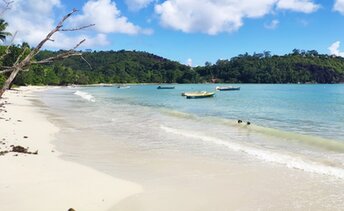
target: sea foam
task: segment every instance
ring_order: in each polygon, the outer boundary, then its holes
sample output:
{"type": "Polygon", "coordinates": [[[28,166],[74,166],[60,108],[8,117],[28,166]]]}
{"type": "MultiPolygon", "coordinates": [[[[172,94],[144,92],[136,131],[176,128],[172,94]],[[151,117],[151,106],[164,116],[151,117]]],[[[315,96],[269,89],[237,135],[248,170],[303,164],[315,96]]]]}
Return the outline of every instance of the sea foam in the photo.
{"type": "Polygon", "coordinates": [[[225,141],[221,139],[214,137],[206,136],[189,131],[181,130],[163,126],[160,128],[166,132],[194,139],[198,139],[209,143],[224,146],[233,151],[237,152],[241,152],[249,155],[266,162],[270,162],[279,164],[284,165],[289,168],[297,169],[302,170],[308,172],[320,174],[324,175],[333,176],[340,179],[344,179],[344,169],[337,167],[329,166],[311,161],[307,161],[299,157],[294,156],[281,153],[278,153],[245,145],[232,142],[225,141]]]}
{"type": "Polygon", "coordinates": [[[84,99],[91,102],[95,102],[96,101],[94,96],[93,96],[90,94],[86,92],[80,91],[79,90],[74,93],[74,94],[79,96],[84,99]]]}

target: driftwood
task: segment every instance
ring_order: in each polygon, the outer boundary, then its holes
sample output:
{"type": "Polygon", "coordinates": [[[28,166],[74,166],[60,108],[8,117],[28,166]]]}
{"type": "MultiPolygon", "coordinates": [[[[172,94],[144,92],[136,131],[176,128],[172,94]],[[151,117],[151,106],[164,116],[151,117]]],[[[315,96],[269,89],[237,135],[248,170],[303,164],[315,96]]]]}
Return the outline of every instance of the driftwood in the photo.
{"type": "Polygon", "coordinates": [[[41,60],[42,61],[32,61],[33,59],[39,52],[43,46],[47,41],[53,41],[51,38],[56,32],[73,31],[84,29],[95,25],[93,24],[83,26],[78,28],[68,29],[63,29],[63,23],[72,15],[78,11],[74,8],[72,11],[62,18],[62,19],[53,30],[49,32],[43,40],[33,49],[30,52],[23,60],[22,58],[28,49],[24,48],[23,51],[16,61],[11,67],[3,68],[0,72],[1,73],[11,72],[10,76],[7,79],[4,83],[0,91],[0,99],[4,92],[9,89],[14,80],[19,72],[22,71],[28,70],[32,64],[44,64],[52,62],[61,59],[67,58],[73,56],[81,56],[83,53],[75,51],[85,40],[80,41],[75,47],[67,51],[56,56],[41,60]]]}

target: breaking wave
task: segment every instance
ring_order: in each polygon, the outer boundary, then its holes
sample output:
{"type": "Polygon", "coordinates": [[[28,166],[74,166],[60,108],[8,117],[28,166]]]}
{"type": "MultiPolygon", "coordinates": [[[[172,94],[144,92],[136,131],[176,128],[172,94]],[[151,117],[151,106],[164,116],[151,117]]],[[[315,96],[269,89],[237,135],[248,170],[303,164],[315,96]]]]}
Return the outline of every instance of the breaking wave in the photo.
{"type": "Polygon", "coordinates": [[[303,159],[300,157],[275,152],[264,149],[255,148],[244,144],[240,144],[232,142],[228,142],[216,137],[206,136],[189,131],[181,130],[163,126],[160,128],[166,132],[182,136],[189,138],[201,140],[208,143],[223,146],[233,151],[238,152],[244,153],[266,162],[270,162],[278,164],[284,165],[289,168],[302,170],[306,172],[315,173],[324,175],[333,176],[340,179],[344,179],[344,169],[338,167],[330,166],[312,161],[303,159]]]}
{"type": "Polygon", "coordinates": [[[74,94],[79,96],[84,99],[91,102],[95,102],[96,101],[94,96],[93,96],[90,94],[86,92],[80,91],[79,90],[74,93],[74,94]]]}

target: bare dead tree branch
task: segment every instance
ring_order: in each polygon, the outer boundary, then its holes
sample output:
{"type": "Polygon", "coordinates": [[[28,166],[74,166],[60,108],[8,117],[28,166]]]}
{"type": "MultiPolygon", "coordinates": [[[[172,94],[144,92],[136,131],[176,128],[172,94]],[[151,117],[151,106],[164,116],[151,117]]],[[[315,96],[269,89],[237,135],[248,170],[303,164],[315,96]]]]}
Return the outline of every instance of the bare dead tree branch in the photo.
{"type": "MultiPolygon", "coordinates": [[[[66,58],[72,56],[80,55],[81,57],[82,53],[80,52],[76,52],[75,49],[79,47],[84,41],[85,43],[85,39],[79,42],[75,47],[64,53],[57,55],[58,56],[48,58],[37,62],[31,60],[39,53],[39,52],[45,43],[52,40],[51,38],[56,32],[61,31],[62,26],[63,28],[63,23],[72,15],[78,10],[74,9],[72,11],[62,18],[62,19],[53,30],[49,32],[43,40],[24,58],[21,62],[19,57],[16,62],[11,68],[2,71],[11,72],[10,76],[7,79],[0,90],[0,99],[3,94],[11,85],[13,81],[19,72],[29,68],[31,64],[42,64],[51,62],[60,59],[66,58]]],[[[84,27],[80,27],[80,29],[83,29],[91,26],[94,24],[89,25],[84,27]]],[[[24,55],[25,51],[21,53],[24,55]]]]}
{"type": "Polygon", "coordinates": [[[65,16],[62,19],[58,24],[46,37],[46,38],[41,41],[31,52],[28,56],[31,59],[38,54],[38,53],[42,47],[47,41],[51,39],[52,35],[59,31],[66,19],[67,19],[73,14],[78,11],[75,9],[73,9],[72,12],[69,13],[65,16]]]}
{"type": "Polygon", "coordinates": [[[34,61],[30,63],[32,64],[45,64],[50,63],[55,61],[60,60],[73,56],[80,56],[83,54],[79,52],[65,52],[67,53],[63,53],[53,57],[48,57],[50,58],[39,61],[34,61]]]}
{"type": "Polygon", "coordinates": [[[6,69],[5,69],[1,71],[0,70],[0,74],[1,74],[13,71],[13,69],[12,68],[8,68],[6,69]]]}
{"type": "Polygon", "coordinates": [[[14,64],[15,66],[18,62],[19,64],[20,59],[24,56],[25,53],[28,49],[29,48],[25,47],[22,52],[17,58],[16,62],[14,64]]]}
{"type": "Polygon", "coordinates": [[[30,63],[33,64],[43,64],[50,63],[54,61],[64,59],[73,56],[80,56],[83,54],[80,52],[76,52],[75,49],[79,47],[82,43],[86,41],[84,38],[83,40],[79,42],[76,46],[66,52],[59,54],[56,56],[50,57],[46,59],[39,61],[34,61],[30,63]]]}
{"type": "Polygon", "coordinates": [[[9,5],[13,3],[15,1],[11,1],[3,0],[3,2],[7,5],[9,5]]]}
{"type": "Polygon", "coordinates": [[[4,0],[2,1],[4,2],[8,5],[12,4],[14,1],[10,1],[4,0]]]}
{"type": "Polygon", "coordinates": [[[86,25],[81,27],[76,28],[64,29],[60,29],[59,31],[67,32],[68,31],[76,31],[80,30],[94,26],[96,25],[94,24],[88,24],[90,25],[86,25]]]}
{"type": "Polygon", "coordinates": [[[0,13],[0,17],[2,17],[5,12],[10,9],[11,9],[10,5],[15,1],[11,1],[3,0],[4,4],[5,4],[3,8],[0,13]]]}
{"type": "Polygon", "coordinates": [[[90,68],[91,69],[93,69],[90,63],[81,55],[82,56],[80,56],[82,60],[86,62],[90,68]]]}
{"type": "Polygon", "coordinates": [[[76,46],[74,46],[73,50],[77,49],[80,45],[86,41],[86,39],[81,40],[76,46]]]}
{"type": "MultiPolygon", "coordinates": [[[[47,35],[45,39],[44,39],[33,49],[29,55],[30,58],[32,58],[37,55],[40,50],[45,43],[50,40],[51,40],[52,35],[53,35],[57,32],[62,30],[60,30],[63,26],[63,24],[65,21],[67,19],[76,12],[79,10],[73,9],[72,12],[69,13],[65,16],[62,19],[54,29],[47,35]]],[[[77,47],[78,47],[83,41],[76,46],[77,47]]],[[[92,24],[87,26],[88,27],[92,26],[92,24]]],[[[82,29],[87,27],[79,27],[82,28],[82,29]]]]}
{"type": "Polygon", "coordinates": [[[10,1],[4,0],[3,1],[7,7],[11,4],[15,2],[14,1],[10,1]]]}
{"type": "MultiPolygon", "coordinates": [[[[90,63],[82,56],[82,53],[80,56],[82,60],[83,60],[87,63],[90,68],[91,70],[92,68],[92,67],[90,63]]],[[[74,47],[74,49],[78,48],[85,40],[86,39],[82,40],[79,44],[74,47]]]]}

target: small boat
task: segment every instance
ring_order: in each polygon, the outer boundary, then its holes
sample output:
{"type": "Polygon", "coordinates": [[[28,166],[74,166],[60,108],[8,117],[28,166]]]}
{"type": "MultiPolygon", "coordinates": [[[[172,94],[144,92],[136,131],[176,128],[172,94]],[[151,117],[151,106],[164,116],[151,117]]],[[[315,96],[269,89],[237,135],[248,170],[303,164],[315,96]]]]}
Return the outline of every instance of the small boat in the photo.
{"type": "Polygon", "coordinates": [[[226,86],[218,86],[217,85],[216,90],[221,91],[231,91],[240,90],[240,87],[226,86]]]}
{"type": "Polygon", "coordinates": [[[197,92],[186,92],[182,93],[182,96],[184,96],[188,99],[195,98],[202,98],[213,97],[215,93],[215,92],[199,91],[197,92]]]}
{"type": "Polygon", "coordinates": [[[158,86],[157,89],[175,89],[175,86],[158,86]]]}
{"type": "Polygon", "coordinates": [[[127,89],[131,87],[127,85],[120,85],[118,86],[117,87],[117,88],[122,89],[127,89]]]}

